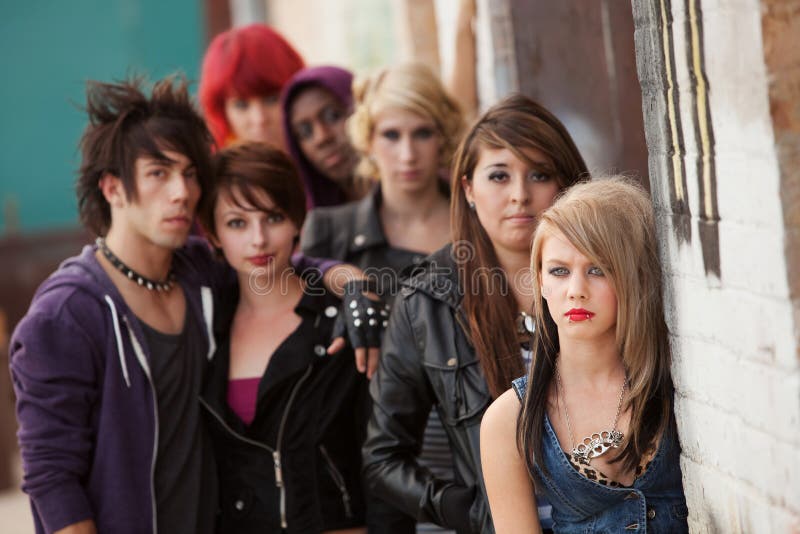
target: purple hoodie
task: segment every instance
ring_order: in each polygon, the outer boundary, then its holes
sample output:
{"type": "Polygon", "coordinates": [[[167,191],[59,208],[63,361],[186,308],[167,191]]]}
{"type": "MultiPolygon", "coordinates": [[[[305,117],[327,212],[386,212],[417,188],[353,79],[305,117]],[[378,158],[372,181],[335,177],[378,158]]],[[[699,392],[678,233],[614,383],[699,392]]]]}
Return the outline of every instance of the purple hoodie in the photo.
{"type": "Polygon", "coordinates": [[[320,206],[329,206],[342,204],[348,200],[344,192],[333,182],[317,170],[304,156],[291,128],[289,112],[292,102],[302,89],[312,86],[320,86],[330,91],[342,104],[347,111],[348,115],[352,113],[353,108],[352,89],[352,75],[349,71],[333,66],[321,66],[304,69],[296,73],[284,87],[281,98],[284,132],[288,150],[299,171],[306,190],[307,205],[308,209],[320,206]]]}
{"type": "MultiPolygon", "coordinates": [[[[37,290],[27,314],[15,329],[10,346],[10,367],[17,400],[18,435],[24,467],[23,490],[30,496],[37,533],[51,532],[86,519],[94,519],[98,532],[131,533],[157,533],[154,485],[155,453],[158,446],[155,393],[150,374],[150,354],[139,322],[95,257],[96,246],[86,246],[80,255],[66,260],[37,290]]],[[[173,254],[173,271],[185,294],[188,311],[207,334],[200,358],[211,359],[216,347],[212,331],[214,294],[234,287],[235,275],[226,263],[214,259],[205,240],[191,236],[187,244],[173,254]]],[[[323,273],[339,261],[312,259],[297,253],[292,261],[300,272],[316,269],[323,273]]]]}
{"type": "MultiPolygon", "coordinates": [[[[23,490],[30,495],[36,532],[52,532],[79,521],[93,518],[99,532],[146,533],[156,531],[153,479],[157,444],[157,417],[155,394],[150,375],[150,358],[140,324],[94,256],[96,246],[86,246],[80,255],[66,260],[38,289],[27,313],[15,330],[10,344],[10,365],[17,401],[18,434],[25,472],[23,490]]],[[[205,241],[192,237],[187,245],[174,253],[173,270],[185,293],[188,311],[208,334],[203,342],[207,352],[197,357],[210,359],[216,347],[212,335],[213,306],[211,280],[225,280],[225,265],[213,259],[205,241]]]]}

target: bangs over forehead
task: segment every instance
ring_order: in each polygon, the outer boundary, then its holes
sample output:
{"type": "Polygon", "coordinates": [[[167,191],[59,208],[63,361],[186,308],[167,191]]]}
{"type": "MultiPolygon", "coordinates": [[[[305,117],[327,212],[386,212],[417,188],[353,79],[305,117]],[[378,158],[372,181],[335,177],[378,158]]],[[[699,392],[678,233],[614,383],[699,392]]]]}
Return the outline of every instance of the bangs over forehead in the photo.
{"type": "Polygon", "coordinates": [[[495,132],[490,132],[487,137],[479,140],[478,145],[480,150],[487,149],[501,150],[506,149],[510,151],[514,156],[527,165],[532,168],[547,174],[556,174],[558,170],[548,152],[539,145],[526,138],[521,138],[519,144],[512,143],[500,137],[495,132]],[[538,151],[542,156],[534,157],[532,150],[538,151]]]}
{"type": "Polygon", "coordinates": [[[544,262],[543,251],[544,242],[548,239],[561,239],[572,246],[592,263],[611,273],[615,270],[613,265],[609,258],[608,250],[603,250],[602,243],[598,243],[598,237],[583,225],[569,224],[563,225],[561,218],[555,219],[544,216],[539,222],[534,239],[534,245],[536,252],[537,265],[531,267],[538,268],[544,262]]]}
{"type": "Polygon", "coordinates": [[[304,187],[291,160],[281,151],[259,143],[245,143],[219,151],[214,158],[214,184],[199,209],[201,223],[212,235],[216,235],[215,212],[220,194],[227,194],[234,205],[245,211],[262,211],[268,213],[280,213],[292,221],[298,229],[302,228],[306,213],[304,187]]]}
{"type": "Polygon", "coordinates": [[[170,159],[163,153],[167,151],[177,152],[185,156],[195,165],[201,162],[210,160],[207,147],[194,142],[184,122],[169,118],[158,117],[136,125],[129,131],[127,140],[129,151],[137,157],[146,156],[166,160],[170,159]]]}
{"type": "Polygon", "coordinates": [[[282,87],[281,80],[276,79],[269,71],[263,72],[250,65],[246,65],[244,60],[239,62],[238,68],[233,71],[225,89],[225,98],[233,97],[248,98],[260,96],[270,96],[279,93],[282,87]]]}
{"type": "Polygon", "coordinates": [[[166,155],[165,151],[176,152],[186,157],[197,171],[197,178],[202,194],[210,187],[212,175],[210,149],[207,138],[199,134],[194,125],[178,118],[161,116],[155,116],[145,121],[132,124],[126,133],[122,144],[123,152],[118,156],[123,168],[112,170],[123,179],[123,185],[130,198],[134,199],[138,197],[135,184],[136,160],[141,157],[148,157],[162,161],[174,161],[166,155]]]}
{"type": "Polygon", "coordinates": [[[478,148],[507,149],[516,157],[527,165],[546,174],[554,175],[561,187],[568,185],[566,177],[568,176],[566,169],[562,168],[555,163],[554,153],[556,152],[552,146],[548,146],[535,136],[531,135],[529,130],[520,130],[510,125],[501,125],[497,124],[490,128],[482,128],[477,135],[478,148]],[[534,158],[532,150],[538,151],[543,157],[534,158]]]}
{"type": "Polygon", "coordinates": [[[231,202],[238,208],[244,211],[260,211],[268,213],[276,213],[287,215],[286,211],[280,207],[266,190],[259,186],[254,184],[247,180],[234,176],[224,184],[220,184],[218,200],[223,195],[227,195],[231,202]]]}
{"type": "Polygon", "coordinates": [[[649,204],[649,199],[640,186],[624,178],[615,177],[584,182],[572,187],[559,198],[554,205],[543,213],[534,240],[535,251],[539,257],[537,263],[541,262],[541,242],[548,233],[559,232],[582,254],[609,274],[617,290],[621,284],[630,287],[637,286],[633,281],[640,273],[640,259],[656,253],[652,249],[654,241],[650,235],[653,231],[652,208],[649,204]]]}

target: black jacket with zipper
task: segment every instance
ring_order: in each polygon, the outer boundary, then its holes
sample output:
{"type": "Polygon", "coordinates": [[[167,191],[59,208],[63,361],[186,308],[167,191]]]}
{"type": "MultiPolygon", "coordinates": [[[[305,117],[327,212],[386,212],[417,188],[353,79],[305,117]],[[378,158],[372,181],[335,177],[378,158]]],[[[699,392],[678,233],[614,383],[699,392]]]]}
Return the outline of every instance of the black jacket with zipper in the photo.
{"type": "Polygon", "coordinates": [[[218,532],[242,534],[257,532],[311,533],[364,525],[364,510],[359,448],[363,441],[365,420],[366,379],[355,370],[353,354],[349,349],[332,356],[324,355],[340,302],[319,287],[311,287],[294,310],[302,319],[301,324],[274,353],[259,384],[255,418],[246,426],[227,404],[230,323],[236,307],[238,291],[230,295],[231,302],[220,303],[221,312],[215,322],[219,348],[206,382],[201,402],[207,415],[219,471],[220,489],[218,532]]]}
{"type": "Polygon", "coordinates": [[[461,528],[460,533],[494,533],[482,479],[479,448],[481,419],[492,399],[475,353],[459,321],[461,296],[457,267],[449,244],[411,269],[396,299],[384,341],[378,371],[369,385],[373,406],[363,450],[364,468],[368,488],[420,520],[447,526],[469,524],[468,529],[461,528]],[[456,482],[440,480],[416,461],[428,414],[435,404],[442,420],[452,448],[456,482]],[[453,521],[455,514],[460,516],[458,521],[453,521]]]}

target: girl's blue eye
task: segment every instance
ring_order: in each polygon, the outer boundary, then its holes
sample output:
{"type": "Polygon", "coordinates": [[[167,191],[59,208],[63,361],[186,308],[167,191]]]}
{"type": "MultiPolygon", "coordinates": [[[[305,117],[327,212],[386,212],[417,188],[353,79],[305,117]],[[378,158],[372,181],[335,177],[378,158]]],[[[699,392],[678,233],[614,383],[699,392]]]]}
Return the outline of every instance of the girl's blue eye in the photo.
{"type": "Polygon", "coordinates": [[[233,229],[239,229],[244,227],[245,223],[243,219],[237,218],[233,218],[235,219],[231,219],[226,222],[226,226],[233,229]]]}
{"type": "Polygon", "coordinates": [[[383,137],[388,140],[392,141],[396,141],[400,139],[400,135],[399,131],[393,129],[389,129],[382,132],[381,133],[382,137],[383,137]]]}
{"type": "Polygon", "coordinates": [[[556,267],[549,269],[548,273],[554,276],[564,276],[568,274],[569,272],[566,268],[562,267],[556,267]]]}
{"type": "Polygon", "coordinates": [[[593,275],[600,276],[604,276],[604,273],[602,269],[598,267],[594,266],[588,270],[588,273],[593,275]]]}
{"type": "Polygon", "coordinates": [[[421,127],[413,132],[413,137],[420,140],[426,140],[432,138],[435,134],[434,129],[429,127],[421,127]]]}

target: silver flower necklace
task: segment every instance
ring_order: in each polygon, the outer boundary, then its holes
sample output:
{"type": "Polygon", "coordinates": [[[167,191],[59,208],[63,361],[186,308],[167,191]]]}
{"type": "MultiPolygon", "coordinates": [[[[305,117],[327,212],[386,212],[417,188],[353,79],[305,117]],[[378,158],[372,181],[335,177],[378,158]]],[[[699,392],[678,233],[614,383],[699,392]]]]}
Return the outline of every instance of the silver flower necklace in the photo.
{"type": "MultiPolygon", "coordinates": [[[[627,374],[620,391],[617,411],[611,425],[611,430],[603,430],[586,437],[579,443],[573,447],[571,454],[574,462],[585,465],[589,465],[592,459],[601,456],[613,448],[619,448],[624,438],[624,434],[616,428],[621,412],[624,394],[628,384],[627,374]]],[[[557,394],[562,405],[571,444],[576,444],[565,400],[564,389],[560,374],[557,360],[555,366],[555,371],[557,382],[557,394]]]]}

